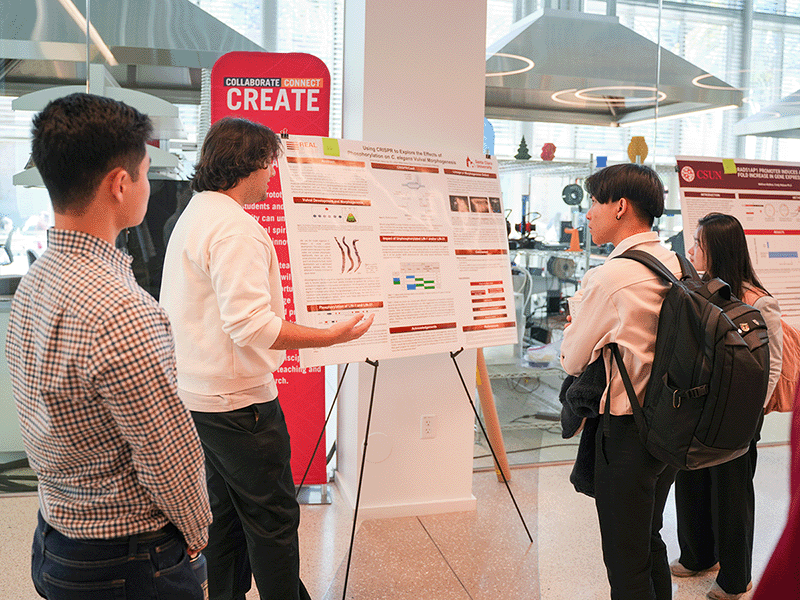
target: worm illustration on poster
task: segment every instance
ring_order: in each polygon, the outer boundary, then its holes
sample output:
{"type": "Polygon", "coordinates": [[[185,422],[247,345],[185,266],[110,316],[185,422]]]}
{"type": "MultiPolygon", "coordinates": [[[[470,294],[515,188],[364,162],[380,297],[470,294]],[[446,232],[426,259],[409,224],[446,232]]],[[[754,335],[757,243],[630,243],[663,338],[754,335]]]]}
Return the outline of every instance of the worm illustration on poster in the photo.
{"type": "Polygon", "coordinates": [[[346,263],[345,252],[342,246],[337,237],[334,237],[334,239],[341,253],[342,262],[341,269],[341,273],[345,272],[346,263]]]}
{"type": "Polygon", "coordinates": [[[342,243],[346,249],[347,255],[350,265],[349,269],[346,271],[348,272],[352,271],[354,267],[354,262],[352,256],[351,250],[344,237],[343,235],[342,239],[342,243]]]}
{"type": "Polygon", "coordinates": [[[358,241],[358,239],[354,239],[352,242],[353,248],[354,254],[355,252],[357,262],[357,266],[355,267],[354,272],[358,271],[362,263],[356,244],[358,241]]]}

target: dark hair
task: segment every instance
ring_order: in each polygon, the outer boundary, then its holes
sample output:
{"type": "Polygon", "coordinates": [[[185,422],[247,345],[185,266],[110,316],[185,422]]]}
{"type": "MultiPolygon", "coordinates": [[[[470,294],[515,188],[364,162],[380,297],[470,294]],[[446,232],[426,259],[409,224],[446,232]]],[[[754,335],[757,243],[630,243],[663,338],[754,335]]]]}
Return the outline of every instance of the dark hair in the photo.
{"type": "Polygon", "coordinates": [[[102,180],[112,170],[121,166],[135,182],[138,177],[138,169],[146,153],[146,142],[151,138],[153,127],[148,116],[117,100],[84,93],[76,93],[50,101],[42,111],[33,117],[32,161],[39,171],[50,196],[54,211],[61,214],[71,212],[81,214],[90,202],[102,180]]]}
{"type": "Polygon", "coordinates": [[[747,283],[768,293],[756,276],[750,258],[744,231],[740,222],[735,216],[714,212],[706,215],[698,221],[698,240],[704,253],[706,261],[706,274],[711,277],[719,278],[726,282],[730,285],[732,293],[738,298],[742,299],[743,284],[747,283]]]}
{"type": "Polygon", "coordinates": [[[215,122],[209,129],[205,138],[192,182],[192,189],[197,192],[206,191],[224,191],[232,188],[241,180],[257,170],[265,168],[280,155],[282,148],[279,137],[268,127],[245,119],[226,117],[215,122]]]}
{"type": "Polygon", "coordinates": [[[611,201],[615,202],[624,197],[630,202],[639,216],[651,225],[656,217],[660,217],[664,210],[664,187],[657,173],[649,167],[632,163],[625,163],[607,167],[591,175],[585,180],[584,185],[588,193],[599,203],[605,204],[611,201]]]}

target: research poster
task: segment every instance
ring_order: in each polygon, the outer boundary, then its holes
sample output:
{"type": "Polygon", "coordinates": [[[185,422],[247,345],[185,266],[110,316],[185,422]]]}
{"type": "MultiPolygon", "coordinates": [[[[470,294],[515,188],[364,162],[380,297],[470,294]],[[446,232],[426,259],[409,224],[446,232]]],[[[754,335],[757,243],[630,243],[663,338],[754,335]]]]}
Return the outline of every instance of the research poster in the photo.
{"type": "Polygon", "coordinates": [[[737,217],[743,225],[753,265],[760,281],[779,302],[783,318],[794,327],[800,326],[800,163],[796,163],[698,157],[677,157],[685,243],[688,250],[693,244],[693,238],[699,219],[711,211],[727,213],[737,217]]]}
{"type": "Polygon", "coordinates": [[[324,328],[360,312],[376,315],[371,329],[359,340],[327,348],[300,350],[302,367],[417,355],[516,343],[516,327],[506,228],[496,159],[476,156],[312,136],[289,136],[279,166],[298,323],[324,328]]]}

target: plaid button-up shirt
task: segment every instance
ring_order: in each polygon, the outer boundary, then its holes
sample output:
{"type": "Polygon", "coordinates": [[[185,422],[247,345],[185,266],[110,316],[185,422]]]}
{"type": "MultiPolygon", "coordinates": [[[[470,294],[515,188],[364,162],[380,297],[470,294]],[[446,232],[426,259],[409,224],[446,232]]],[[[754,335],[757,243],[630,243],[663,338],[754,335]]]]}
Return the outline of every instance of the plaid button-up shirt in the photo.
{"type": "Polygon", "coordinates": [[[172,332],[164,309],[136,283],[131,270],[131,258],[107,242],[80,232],[50,229],[47,249],[20,283],[12,303],[6,346],[6,351],[26,454],[38,477],[40,505],[44,519],[66,536],[76,538],[111,538],[160,529],[170,521],[180,529],[190,547],[205,546],[210,515],[201,446],[190,415],[177,396],[172,332]]]}

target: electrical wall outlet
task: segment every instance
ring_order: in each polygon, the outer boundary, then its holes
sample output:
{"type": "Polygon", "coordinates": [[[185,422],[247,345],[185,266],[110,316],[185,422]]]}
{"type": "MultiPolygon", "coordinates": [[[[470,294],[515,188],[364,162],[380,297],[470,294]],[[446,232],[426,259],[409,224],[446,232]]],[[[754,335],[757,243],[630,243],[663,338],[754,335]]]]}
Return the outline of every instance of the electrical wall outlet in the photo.
{"type": "Polygon", "coordinates": [[[436,415],[422,415],[420,423],[420,439],[431,439],[436,437],[436,415]]]}

